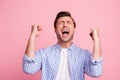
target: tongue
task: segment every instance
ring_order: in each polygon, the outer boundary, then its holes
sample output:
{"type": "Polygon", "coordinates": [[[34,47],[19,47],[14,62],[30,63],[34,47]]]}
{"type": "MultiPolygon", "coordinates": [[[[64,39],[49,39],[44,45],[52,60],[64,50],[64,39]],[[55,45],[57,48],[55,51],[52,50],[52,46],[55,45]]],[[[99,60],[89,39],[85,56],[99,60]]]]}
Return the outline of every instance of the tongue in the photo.
{"type": "Polygon", "coordinates": [[[65,38],[69,35],[66,33],[64,33],[63,36],[65,38]]]}

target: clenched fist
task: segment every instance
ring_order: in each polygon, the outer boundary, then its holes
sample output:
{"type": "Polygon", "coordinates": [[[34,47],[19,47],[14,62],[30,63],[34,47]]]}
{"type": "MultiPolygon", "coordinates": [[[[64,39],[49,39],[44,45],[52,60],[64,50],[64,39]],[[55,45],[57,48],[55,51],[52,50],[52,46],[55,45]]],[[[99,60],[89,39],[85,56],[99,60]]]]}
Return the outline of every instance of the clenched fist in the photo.
{"type": "Polygon", "coordinates": [[[99,30],[96,28],[92,28],[94,29],[90,29],[90,35],[93,41],[94,40],[98,40],[99,38],[99,30]]]}
{"type": "Polygon", "coordinates": [[[31,36],[35,37],[39,36],[42,30],[42,27],[37,24],[35,25],[33,25],[31,29],[31,36]]]}

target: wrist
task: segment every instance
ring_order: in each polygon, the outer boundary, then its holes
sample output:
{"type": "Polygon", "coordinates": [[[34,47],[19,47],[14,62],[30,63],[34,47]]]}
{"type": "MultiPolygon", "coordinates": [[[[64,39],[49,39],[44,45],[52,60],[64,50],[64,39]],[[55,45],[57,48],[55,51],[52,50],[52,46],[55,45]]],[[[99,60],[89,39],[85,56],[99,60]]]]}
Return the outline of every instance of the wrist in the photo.
{"type": "Polygon", "coordinates": [[[36,36],[33,34],[31,34],[29,38],[31,40],[35,40],[36,36]]]}
{"type": "Polygon", "coordinates": [[[98,36],[94,36],[94,41],[99,41],[100,40],[98,36]]]}

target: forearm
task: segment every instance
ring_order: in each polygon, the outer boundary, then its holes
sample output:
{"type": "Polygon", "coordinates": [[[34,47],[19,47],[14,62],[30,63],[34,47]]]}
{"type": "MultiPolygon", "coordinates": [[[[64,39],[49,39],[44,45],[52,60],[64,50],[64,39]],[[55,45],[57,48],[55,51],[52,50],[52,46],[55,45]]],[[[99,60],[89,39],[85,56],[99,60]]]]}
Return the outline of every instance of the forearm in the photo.
{"type": "Polygon", "coordinates": [[[100,59],[96,61],[97,60],[92,60],[91,64],[90,65],[90,70],[91,68],[90,72],[91,71],[90,75],[93,77],[100,77],[102,73],[102,56],[100,59]]]}
{"type": "Polygon", "coordinates": [[[98,59],[97,60],[93,59],[93,56],[92,58],[90,53],[88,54],[86,54],[85,61],[85,73],[90,76],[94,77],[98,77],[101,76],[102,72],[102,68],[103,58],[102,57],[98,59]]]}
{"type": "Polygon", "coordinates": [[[24,54],[23,61],[23,70],[24,72],[29,74],[33,74],[40,70],[41,68],[41,57],[39,53],[39,50],[38,52],[37,50],[36,55],[34,58],[30,58],[25,55],[24,54]]]}
{"type": "Polygon", "coordinates": [[[34,24],[31,28],[31,32],[27,45],[25,52],[25,55],[23,59],[23,70],[27,73],[32,74],[36,72],[41,69],[41,59],[43,59],[39,56],[41,56],[41,52],[37,51],[36,53],[35,50],[35,40],[37,37],[38,36],[39,36],[42,30],[42,27],[37,24],[35,26],[34,24]]]}
{"type": "Polygon", "coordinates": [[[102,57],[102,52],[100,40],[98,37],[94,39],[94,43],[92,56],[94,60],[96,60],[100,59],[101,55],[102,57]]]}
{"type": "Polygon", "coordinates": [[[32,35],[30,35],[26,49],[25,54],[28,56],[26,57],[33,58],[35,54],[35,47],[34,49],[35,43],[35,37],[32,35]]]}
{"type": "Polygon", "coordinates": [[[27,47],[25,53],[26,54],[23,59],[23,68],[24,72],[28,73],[29,74],[33,74],[40,70],[41,68],[41,55],[39,51],[36,51],[35,53],[35,46],[34,48],[35,44],[35,37],[32,35],[31,35],[28,41],[27,47]]]}

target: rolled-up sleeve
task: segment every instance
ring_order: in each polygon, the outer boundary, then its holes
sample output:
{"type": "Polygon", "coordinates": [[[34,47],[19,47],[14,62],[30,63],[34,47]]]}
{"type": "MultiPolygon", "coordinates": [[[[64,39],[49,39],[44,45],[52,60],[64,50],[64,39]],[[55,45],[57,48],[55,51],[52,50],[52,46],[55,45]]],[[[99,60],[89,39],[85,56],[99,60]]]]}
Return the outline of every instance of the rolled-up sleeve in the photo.
{"type": "Polygon", "coordinates": [[[42,65],[41,64],[41,59],[42,61],[41,55],[41,51],[39,50],[35,52],[35,56],[32,58],[30,58],[25,55],[24,54],[23,61],[23,70],[24,72],[29,74],[33,74],[39,71],[40,70],[42,65]]]}
{"type": "Polygon", "coordinates": [[[85,73],[88,75],[92,77],[97,77],[101,76],[102,72],[103,61],[103,57],[102,57],[98,60],[94,60],[90,54],[86,56],[85,61],[85,73]]]}

